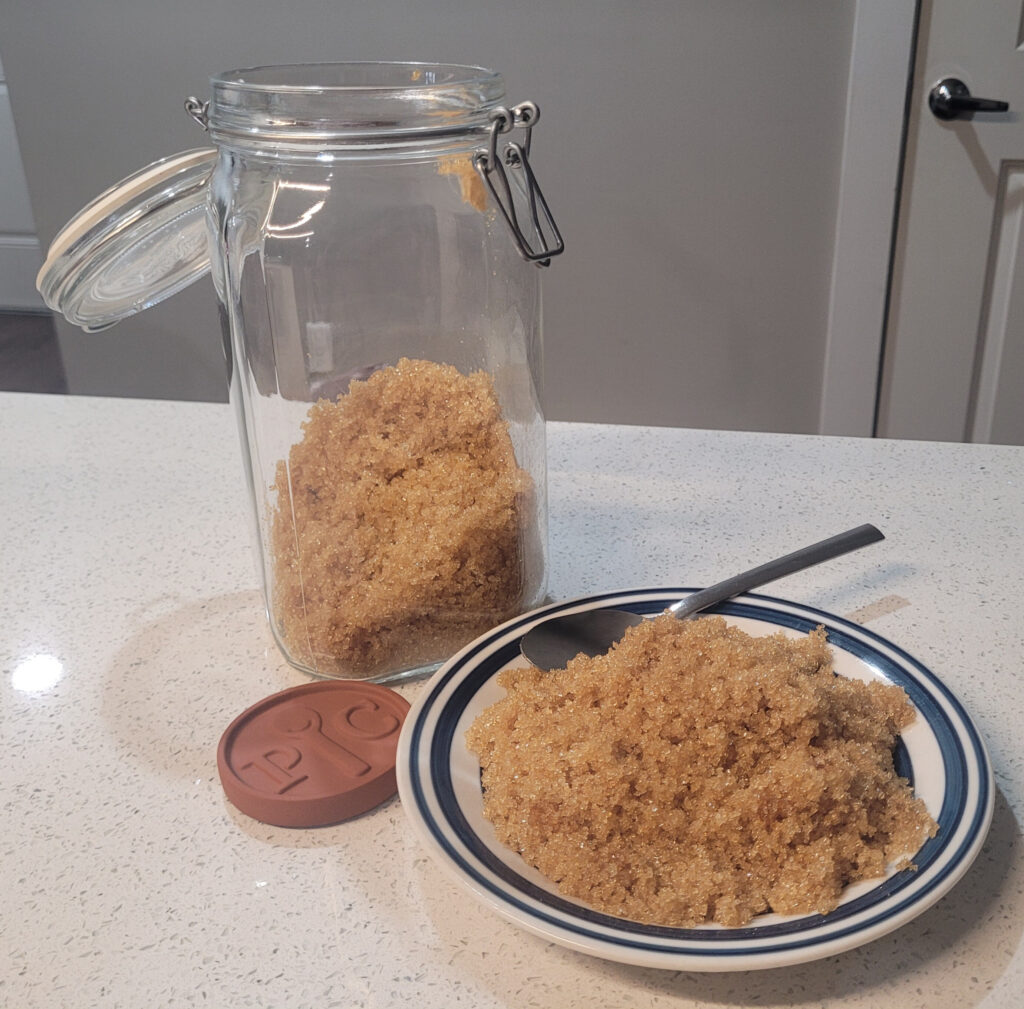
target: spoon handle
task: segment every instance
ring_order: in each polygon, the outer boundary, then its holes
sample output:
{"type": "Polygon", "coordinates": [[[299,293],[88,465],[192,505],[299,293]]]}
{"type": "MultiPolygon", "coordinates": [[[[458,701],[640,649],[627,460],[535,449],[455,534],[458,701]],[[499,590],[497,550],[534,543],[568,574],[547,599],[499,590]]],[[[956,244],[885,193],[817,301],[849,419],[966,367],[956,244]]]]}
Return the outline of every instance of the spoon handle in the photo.
{"type": "Polygon", "coordinates": [[[883,539],[884,535],[873,525],[865,524],[806,547],[727,579],[686,597],[669,608],[669,612],[681,619],[707,608],[717,603],[775,580],[883,539]]]}

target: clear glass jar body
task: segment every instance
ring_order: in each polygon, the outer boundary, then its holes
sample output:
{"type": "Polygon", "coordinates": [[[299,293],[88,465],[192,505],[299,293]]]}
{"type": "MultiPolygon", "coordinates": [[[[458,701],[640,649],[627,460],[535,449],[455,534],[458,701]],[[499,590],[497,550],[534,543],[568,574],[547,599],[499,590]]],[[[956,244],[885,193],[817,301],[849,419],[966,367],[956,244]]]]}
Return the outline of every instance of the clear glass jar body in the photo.
{"type": "Polygon", "coordinates": [[[475,68],[349,63],[237,71],[214,79],[208,126],[219,153],[210,188],[213,273],[230,343],[231,395],[237,412],[253,504],[259,559],[270,625],[288,662],[315,675],[388,681],[432,670],[480,632],[540,602],[546,587],[546,452],[540,396],[540,271],[522,258],[473,165],[473,154],[485,146],[490,112],[504,97],[501,77],[475,68]]]}

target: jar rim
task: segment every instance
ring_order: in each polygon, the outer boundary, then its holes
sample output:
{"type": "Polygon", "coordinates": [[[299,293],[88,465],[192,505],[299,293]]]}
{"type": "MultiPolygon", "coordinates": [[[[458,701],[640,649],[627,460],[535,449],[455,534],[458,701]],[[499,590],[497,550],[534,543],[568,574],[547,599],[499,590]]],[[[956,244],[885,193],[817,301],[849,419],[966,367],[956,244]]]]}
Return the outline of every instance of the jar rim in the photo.
{"type": "Polygon", "coordinates": [[[333,62],[262,65],[225,71],[212,77],[211,84],[228,86],[256,92],[293,93],[301,94],[331,92],[374,92],[391,93],[397,90],[423,91],[441,86],[498,84],[504,89],[501,74],[484,67],[472,65],[391,61],[345,61],[333,62]]]}
{"type": "Polygon", "coordinates": [[[506,93],[502,75],[486,68],[454,63],[358,62],[269,65],[229,71],[211,77],[212,95],[208,110],[208,126],[212,137],[232,144],[265,141],[287,145],[364,145],[368,142],[419,137],[449,136],[486,128],[490,112],[499,106],[506,93]]]}

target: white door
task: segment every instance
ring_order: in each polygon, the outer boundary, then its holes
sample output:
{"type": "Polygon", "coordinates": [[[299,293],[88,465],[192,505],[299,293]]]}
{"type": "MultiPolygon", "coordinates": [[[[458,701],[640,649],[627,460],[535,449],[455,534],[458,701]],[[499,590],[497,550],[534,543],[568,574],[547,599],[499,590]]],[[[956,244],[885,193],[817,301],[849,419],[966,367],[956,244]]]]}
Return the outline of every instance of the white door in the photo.
{"type": "Polygon", "coordinates": [[[921,12],[882,376],[877,433],[887,437],[1024,444],[1024,257],[1021,253],[1024,211],[1024,3],[1020,0],[924,0],[921,12]],[[936,83],[949,77],[963,82],[974,97],[1007,100],[1007,113],[977,112],[968,117],[942,121],[929,110],[928,94],[936,83]]]}

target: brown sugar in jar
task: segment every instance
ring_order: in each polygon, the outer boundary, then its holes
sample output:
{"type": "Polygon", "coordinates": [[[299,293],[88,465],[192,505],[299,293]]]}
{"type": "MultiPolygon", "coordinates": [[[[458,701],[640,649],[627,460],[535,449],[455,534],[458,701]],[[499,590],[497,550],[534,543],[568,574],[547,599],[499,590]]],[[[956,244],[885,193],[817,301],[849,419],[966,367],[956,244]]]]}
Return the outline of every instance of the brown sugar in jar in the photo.
{"type": "Polygon", "coordinates": [[[924,805],[894,770],[892,753],[899,733],[916,715],[902,688],[877,682],[864,683],[835,675],[823,629],[796,640],[780,634],[754,638],[716,616],[683,622],[665,614],[635,627],[605,656],[578,656],[563,670],[512,669],[498,676],[508,695],[479,715],[467,734],[467,744],[481,761],[485,812],[500,840],[557,884],[561,892],[609,914],[648,923],[687,927],[711,921],[737,928],[763,912],[798,914],[831,911],[849,883],[884,875],[892,864],[902,867],[936,827],[924,805]]]}
{"type": "Polygon", "coordinates": [[[276,468],[276,502],[269,517],[273,607],[276,633],[295,662],[323,675],[369,678],[442,660],[474,637],[531,604],[541,578],[536,557],[540,547],[532,477],[520,466],[489,375],[480,371],[466,376],[450,365],[403,359],[350,386],[336,401],[321,400],[310,408],[300,439],[276,468]]]}

